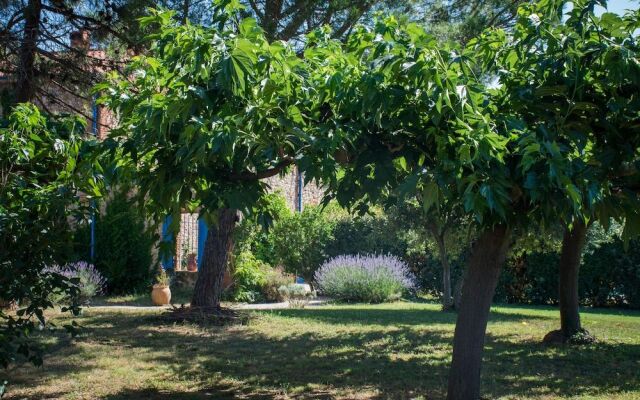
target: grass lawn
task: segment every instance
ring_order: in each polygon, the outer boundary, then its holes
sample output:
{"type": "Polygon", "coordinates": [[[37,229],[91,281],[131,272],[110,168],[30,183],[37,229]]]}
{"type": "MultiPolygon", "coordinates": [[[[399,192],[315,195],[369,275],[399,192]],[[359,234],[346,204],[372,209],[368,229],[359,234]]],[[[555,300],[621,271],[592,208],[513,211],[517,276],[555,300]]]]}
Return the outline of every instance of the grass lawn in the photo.
{"type": "MultiPolygon", "coordinates": [[[[142,293],[117,296],[102,296],[91,299],[91,306],[144,306],[146,307],[153,306],[149,292],[140,292],[142,293]]],[[[185,288],[175,288],[171,287],[171,302],[176,305],[185,304],[189,305],[194,290],[185,288]]]]}
{"type": "MultiPolygon", "coordinates": [[[[86,328],[79,338],[71,339],[61,333],[43,339],[49,348],[44,367],[21,366],[11,369],[8,399],[271,399],[441,399],[445,397],[447,370],[450,360],[455,314],[439,312],[437,305],[425,303],[397,303],[385,305],[351,305],[255,312],[256,317],[244,326],[204,328],[186,324],[162,324],[156,311],[88,309],[78,321],[86,328]]],[[[587,311],[583,315],[584,325],[602,341],[598,344],[573,347],[545,347],[539,342],[547,331],[558,327],[557,311],[548,307],[494,307],[488,330],[483,375],[483,393],[487,398],[514,399],[640,399],[640,313],[606,310],[587,311]]]]}

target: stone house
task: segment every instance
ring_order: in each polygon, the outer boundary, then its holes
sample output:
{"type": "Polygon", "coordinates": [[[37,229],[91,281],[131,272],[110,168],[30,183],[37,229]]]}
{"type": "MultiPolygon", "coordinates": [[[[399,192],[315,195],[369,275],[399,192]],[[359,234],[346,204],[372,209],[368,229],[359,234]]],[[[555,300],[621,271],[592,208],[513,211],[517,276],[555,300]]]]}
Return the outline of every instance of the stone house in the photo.
{"type": "MultiPolygon", "coordinates": [[[[41,89],[34,103],[44,110],[51,113],[71,113],[83,115],[87,121],[87,134],[103,139],[107,136],[109,131],[117,122],[115,116],[109,110],[95,102],[95,98],[87,93],[86,87],[73,90],[52,78],[39,82],[41,89]]],[[[199,267],[207,231],[207,225],[194,214],[185,212],[181,216],[181,229],[175,240],[176,249],[174,258],[162,262],[165,268],[186,269],[188,259],[194,256],[199,267]]],[[[84,68],[98,79],[105,70],[105,65],[113,65],[104,50],[91,48],[89,31],[75,31],[69,36],[69,47],[72,51],[60,52],[59,58],[67,57],[69,63],[74,63],[74,67],[69,69],[70,73],[78,71],[78,67],[84,68]],[[88,60],[92,62],[82,62],[88,60]]],[[[285,196],[287,203],[292,210],[301,211],[305,205],[318,205],[324,192],[315,185],[304,185],[301,173],[295,169],[284,177],[276,176],[266,179],[272,191],[279,191],[285,196]]],[[[15,82],[13,75],[0,73],[0,93],[11,90],[15,82]]],[[[167,237],[168,220],[162,226],[162,237],[167,237]]]]}

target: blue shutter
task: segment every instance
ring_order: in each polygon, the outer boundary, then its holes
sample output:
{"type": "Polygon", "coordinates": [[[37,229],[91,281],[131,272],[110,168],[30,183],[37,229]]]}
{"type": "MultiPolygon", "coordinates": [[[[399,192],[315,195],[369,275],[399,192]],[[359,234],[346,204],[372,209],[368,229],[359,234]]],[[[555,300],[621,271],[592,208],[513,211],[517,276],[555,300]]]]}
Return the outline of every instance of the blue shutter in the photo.
{"type": "MultiPolygon", "coordinates": [[[[167,216],[163,222],[162,231],[162,240],[168,242],[172,242],[173,240],[172,234],[169,229],[169,225],[170,225],[172,220],[171,216],[167,216]]],[[[162,265],[164,269],[173,269],[174,259],[171,253],[169,256],[165,256],[162,260],[162,265]]]]}
{"type": "Polygon", "coordinates": [[[206,240],[208,233],[208,228],[206,223],[201,216],[198,220],[198,251],[197,260],[198,268],[200,268],[202,261],[204,253],[204,249],[206,240]]]}

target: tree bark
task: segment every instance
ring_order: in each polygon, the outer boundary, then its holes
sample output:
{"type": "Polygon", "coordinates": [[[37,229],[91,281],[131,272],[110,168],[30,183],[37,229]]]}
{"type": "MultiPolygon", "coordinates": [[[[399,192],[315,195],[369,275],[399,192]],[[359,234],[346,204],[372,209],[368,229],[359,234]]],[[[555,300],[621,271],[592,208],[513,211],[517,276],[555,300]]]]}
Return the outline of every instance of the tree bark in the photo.
{"type": "Polygon", "coordinates": [[[442,302],[443,310],[448,310],[452,308],[453,304],[452,292],[451,287],[451,272],[447,254],[445,241],[443,236],[436,236],[436,240],[437,244],[442,268],[442,272],[443,295],[442,302]]]}
{"type": "Polygon", "coordinates": [[[229,256],[233,249],[233,234],[237,220],[237,210],[225,208],[220,210],[219,209],[217,225],[209,230],[205,244],[202,264],[199,271],[191,303],[191,307],[196,307],[216,309],[220,309],[220,300],[223,289],[223,278],[228,264],[229,256]]]}
{"type": "Polygon", "coordinates": [[[185,25],[186,25],[189,19],[190,0],[183,0],[182,9],[182,24],[185,25]]]}
{"type": "Polygon", "coordinates": [[[19,51],[19,61],[15,91],[16,102],[19,103],[32,101],[35,95],[36,90],[35,75],[35,58],[39,33],[39,27],[41,18],[42,6],[41,0],[30,0],[24,10],[24,23],[23,36],[19,51]]]}
{"type": "Polygon", "coordinates": [[[474,244],[468,261],[462,295],[462,299],[454,334],[452,363],[449,376],[447,400],[476,400],[480,398],[480,383],[482,358],[486,328],[491,304],[502,266],[505,260],[509,244],[509,229],[503,225],[499,225],[491,229],[483,232],[474,244]]]}
{"type": "Polygon", "coordinates": [[[584,222],[580,221],[574,223],[572,230],[566,228],[563,238],[562,249],[559,264],[559,303],[562,335],[565,340],[570,338],[582,330],[579,311],[579,302],[578,283],[579,271],[583,249],[586,241],[587,227],[584,222]]]}

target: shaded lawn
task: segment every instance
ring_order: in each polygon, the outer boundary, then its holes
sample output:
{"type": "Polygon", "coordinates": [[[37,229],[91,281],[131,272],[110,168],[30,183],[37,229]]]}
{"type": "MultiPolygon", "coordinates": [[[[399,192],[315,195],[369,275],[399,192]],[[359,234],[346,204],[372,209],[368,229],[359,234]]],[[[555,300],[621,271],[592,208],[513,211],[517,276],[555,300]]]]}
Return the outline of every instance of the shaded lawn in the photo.
{"type": "MultiPolygon", "coordinates": [[[[104,296],[97,297],[91,300],[91,306],[153,306],[149,289],[149,291],[126,295],[104,296]]],[[[176,288],[172,287],[171,290],[172,295],[171,298],[171,303],[177,305],[190,303],[193,291],[192,289],[184,288],[176,288]]]]}
{"type": "MultiPolygon", "coordinates": [[[[437,305],[424,303],[396,303],[385,305],[350,305],[260,312],[248,325],[222,328],[203,328],[192,325],[163,324],[155,311],[137,312],[89,310],[78,320],[86,329],[80,338],[70,339],[62,334],[44,340],[50,353],[41,369],[25,366],[13,369],[8,398],[121,399],[379,399],[444,399],[455,314],[439,312],[437,305]]],[[[640,399],[640,313],[611,310],[583,313],[584,324],[603,341],[599,344],[574,347],[547,347],[538,343],[545,333],[558,326],[557,312],[551,308],[533,307],[495,307],[492,311],[483,372],[483,395],[489,398],[518,399],[553,399],[561,397],[591,399],[640,399]]]]}

